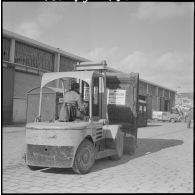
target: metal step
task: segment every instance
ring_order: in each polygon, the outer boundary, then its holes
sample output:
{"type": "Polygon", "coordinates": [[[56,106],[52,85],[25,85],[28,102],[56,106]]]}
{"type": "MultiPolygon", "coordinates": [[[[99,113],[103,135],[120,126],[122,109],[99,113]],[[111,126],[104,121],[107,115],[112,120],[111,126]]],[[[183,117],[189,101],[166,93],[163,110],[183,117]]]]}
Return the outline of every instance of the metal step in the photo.
{"type": "Polygon", "coordinates": [[[112,156],[116,154],[116,150],[114,149],[106,149],[102,151],[100,151],[97,153],[96,154],[95,159],[98,160],[96,159],[106,158],[104,157],[112,156]]]}

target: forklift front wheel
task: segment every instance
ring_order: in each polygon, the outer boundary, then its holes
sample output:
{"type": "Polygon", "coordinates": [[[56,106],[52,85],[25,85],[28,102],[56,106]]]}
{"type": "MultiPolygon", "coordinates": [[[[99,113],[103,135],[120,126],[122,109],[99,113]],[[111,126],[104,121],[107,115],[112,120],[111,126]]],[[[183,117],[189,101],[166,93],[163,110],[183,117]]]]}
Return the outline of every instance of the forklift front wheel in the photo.
{"type": "Polygon", "coordinates": [[[79,174],[85,174],[89,172],[93,165],[95,160],[95,149],[93,143],[87,139],[85,139],[80,145],[77,150],[74,161],[73,168],[72,166],[73,171],[79,174]]]}

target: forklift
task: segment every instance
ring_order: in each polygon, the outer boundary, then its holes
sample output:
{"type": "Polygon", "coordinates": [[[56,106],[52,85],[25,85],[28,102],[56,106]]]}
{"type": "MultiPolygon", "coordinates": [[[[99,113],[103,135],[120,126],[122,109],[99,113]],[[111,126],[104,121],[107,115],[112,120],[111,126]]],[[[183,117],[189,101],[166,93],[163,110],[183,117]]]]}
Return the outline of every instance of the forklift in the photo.
{"type": "Polygon", "coordinates": [[[42,167],[51,168],[72,168],[75,173],[82,174],[89,173],[94,164],[95,160],[108,157],[113,160],[117,160],[121,159],[124,153],[133,154],[135,150],[137,142],[137,123],[138,101],[138,91],[139,75],[135,73],[126,74],[107,67],[106,60],[98,63],[91,62],[76,64],[73,71],[65,72],[61,72],[43,73],[40,88],[36,89],[39,98],[35,100],[35,94],[32,94],[33,100],[27,99],[27,112],[31,118],[29,121],[27,115],[26,134],[26,146],[25,163],[32,171],[42,167]],[[85,118],[78,118],[73,121],[59,121],[59,112],[63,105],[63,99],[64,95],[69,89],[71,80],[78,82],[80,86],[80,94],[85,105],[86,109],[85,118]],[[55,98],[51,102],[49,92],[51,84],[57,80],[57,85],[55,98]],[[32,122],[32,112],[35,117],[32,122]],[[34,109],[36,106],[38,109],[34,109]]]}

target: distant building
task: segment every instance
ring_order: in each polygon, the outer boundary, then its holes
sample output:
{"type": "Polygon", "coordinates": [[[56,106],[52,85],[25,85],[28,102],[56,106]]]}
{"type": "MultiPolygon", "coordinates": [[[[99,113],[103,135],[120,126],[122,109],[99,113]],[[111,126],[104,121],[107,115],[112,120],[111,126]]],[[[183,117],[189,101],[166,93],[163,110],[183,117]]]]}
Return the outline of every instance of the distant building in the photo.
{"type": "MultiPolygon", "coordinates": [[[[26,123],[26,98],[27,92],[36,87],[40,87],[41,75],[45,72],[70,71],[74,69],[73,65],[79,62],[91,61],[81,57],[61,50],[28,38],[12,32],[3,29],[3,36],[2,57],[3,61],[2,65],[3,85],[3,124],[20,123],[26,123]]],[[[152,118],[152,111],[155,110],[169,111],[171,107],[175,106],[175,91],[151,82],[140,79],[139,86],[139,99],[147,101],[147,112],[148,118],[152,118]]],[[[56,86],[56,83],[52,83],[51,86],[56,86]]]]}
{"type": "Polygon", "coordinates": [[[175,97],[176,91],[173,90],[166,87],[164,87],[155,83],[153,83],[149,81],[144,80],[140,78],[139,87],[139,97],[141,100],[145,100],[147,103],[147,113],[148,119],[151,119],[152,117],[152,111],[170,111],[172,107],[176,106],[175,105],[175,97]]]}

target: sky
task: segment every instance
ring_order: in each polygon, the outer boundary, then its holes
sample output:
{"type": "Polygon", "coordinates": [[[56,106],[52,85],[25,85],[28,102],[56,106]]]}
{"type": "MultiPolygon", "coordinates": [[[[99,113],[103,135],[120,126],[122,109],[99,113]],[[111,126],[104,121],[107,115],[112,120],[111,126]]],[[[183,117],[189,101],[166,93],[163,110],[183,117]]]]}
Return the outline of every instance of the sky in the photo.
{"type": "Polygon", "coordinates": [[[141,79],[150,81],[179,92],[193,92],[194,50],[194,2],[111,2],[89,2],[85,3],[81,2],[2,2],[2,18],[3,28],[49,45],[88,59],[94,61],[99,61],[106,60],[109,67],[111,67],[126,73],[134,72],[138,72],[141,79]]]}

